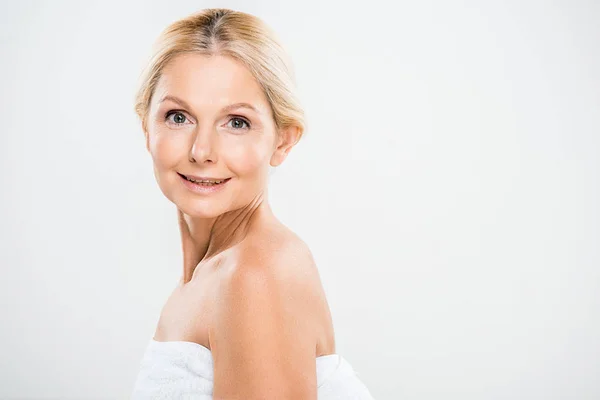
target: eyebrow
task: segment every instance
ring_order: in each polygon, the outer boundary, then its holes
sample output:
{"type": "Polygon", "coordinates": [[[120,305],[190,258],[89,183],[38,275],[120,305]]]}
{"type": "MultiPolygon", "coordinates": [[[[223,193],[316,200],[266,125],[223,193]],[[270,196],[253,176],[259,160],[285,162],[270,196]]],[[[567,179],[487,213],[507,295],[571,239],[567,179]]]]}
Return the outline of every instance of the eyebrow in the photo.
{"type": "MultiPolygon", "coordinates": [[[[241,103],[236,103],[225,106],[223,109],[224,112],[228,112],[234,109],[242,108],[246,108],[260,114],[257,108],[250,104],[243,102],[239,102],[241,103]]],[[[159,104],[165,101],[169,100],[178,104],[188,109],[192,109],[191,108],[188,103],[181,99],[175,96],[171,95],[166,95],[160,99],[159,104]]]]}

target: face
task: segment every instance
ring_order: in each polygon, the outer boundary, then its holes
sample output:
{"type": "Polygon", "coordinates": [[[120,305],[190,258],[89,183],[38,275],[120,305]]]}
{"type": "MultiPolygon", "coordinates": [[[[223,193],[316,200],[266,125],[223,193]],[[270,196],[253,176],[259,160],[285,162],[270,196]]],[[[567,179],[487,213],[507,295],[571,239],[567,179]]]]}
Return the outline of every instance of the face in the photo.
{"type": "Polygon", "coordinates": [[[294,141],[294,132],[289,130],[277,132],[270,106],[262,89],[246,67],[234,58],[218,55],[185,54],[175,57],[164,69],[151,100],[146,133],[146,146],[153,159],[155,176],[163,194],[187,215],[211,218],[251,203],[257,196],[265,191],[268,180],[269,166],[277,166],[284,160],[294,141]],[[200,189],[182,176],[194,176],[229,180],[217,186],[200,189]]]}

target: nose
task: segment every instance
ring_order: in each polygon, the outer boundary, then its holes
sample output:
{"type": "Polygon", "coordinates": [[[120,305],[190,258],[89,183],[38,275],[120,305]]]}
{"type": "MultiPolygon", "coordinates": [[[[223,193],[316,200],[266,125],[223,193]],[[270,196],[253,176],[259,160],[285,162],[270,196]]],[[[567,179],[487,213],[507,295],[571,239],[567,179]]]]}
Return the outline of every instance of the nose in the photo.
{"type": "Polygon", "coordinates": [[[206,162],[210,162],[214,163],[217,161],[216,154],[216,147],[217,147],[215,135],[216,131],[211,126],[201,127],[200,124],[194,133],[193,141],[190,149],[189,158],[190,162],[202,164],[206,162]]]}

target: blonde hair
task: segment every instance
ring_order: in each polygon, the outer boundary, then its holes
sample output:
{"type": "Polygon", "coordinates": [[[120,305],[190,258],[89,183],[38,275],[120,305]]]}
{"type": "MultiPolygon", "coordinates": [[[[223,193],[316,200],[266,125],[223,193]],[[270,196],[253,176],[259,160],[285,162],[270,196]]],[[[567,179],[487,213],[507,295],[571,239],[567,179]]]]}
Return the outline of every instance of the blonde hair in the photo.
{"type": "Polygon", "coordinates": [[[164,29],[154,44],[152,55],[147,66],[140,76],[140,82],[135,98],[135,111],[142,122],[142,127],[146,132],[148,114],[152,97],[164,67],[177,55],[190,52],[208,55],[227,55],[240,61],[247,67],[264,91],[272,111],[276,128],[281,129],[297,125],[300,134],[298,140],[304,133],[306,126],[304,111],[297,96],[295,78],[292,63],[275,33],[258,17],[243,12],[222,8],[203,9],[183,19],[174,22],[164,29]]]}

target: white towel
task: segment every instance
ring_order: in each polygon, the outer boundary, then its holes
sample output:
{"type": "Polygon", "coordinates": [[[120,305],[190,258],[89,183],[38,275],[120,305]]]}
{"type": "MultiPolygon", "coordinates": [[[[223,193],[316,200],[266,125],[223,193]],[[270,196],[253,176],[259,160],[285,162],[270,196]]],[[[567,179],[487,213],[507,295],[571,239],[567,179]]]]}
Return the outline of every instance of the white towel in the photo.
{"type": "MultiPolygon", "coordinates": [[[[140,370],[134,385],[131,400],[174,400],[179,399],[212,400],[213,386],[213,361],[210,349],[194,342],[179,341],[161,342],[151,339],[141,362],[140,370]]],[[[316,357],[317,385],[318,400],[374,400],[369,391],[359,378],[350,364],[339,354],[316,357]]]]}

